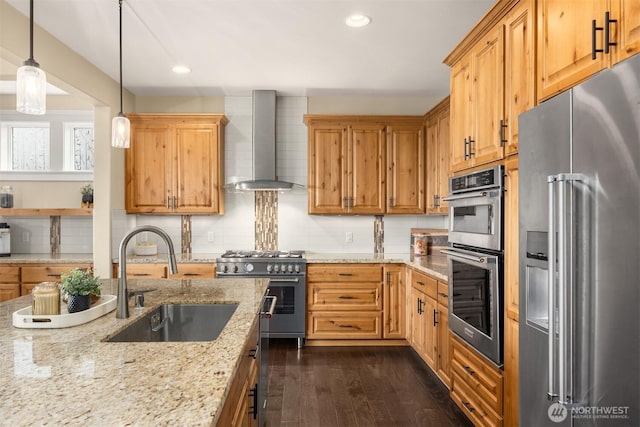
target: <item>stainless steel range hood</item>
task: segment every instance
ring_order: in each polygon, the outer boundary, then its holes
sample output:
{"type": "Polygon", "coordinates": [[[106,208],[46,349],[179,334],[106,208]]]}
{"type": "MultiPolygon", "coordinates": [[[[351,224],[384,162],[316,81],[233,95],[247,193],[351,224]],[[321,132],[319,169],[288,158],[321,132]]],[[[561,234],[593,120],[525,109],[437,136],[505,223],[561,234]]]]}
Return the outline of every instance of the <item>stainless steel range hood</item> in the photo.
{"type": "Polygon", "coordinates": [[[272,190],[279,191],[292,189],[293,183],[278,180],[276,173],[276,92],[272,90],[255,90],[253,94],[253,125],[252,148],[253,154],[253,179],[234,183],[234,189],[248,191],[263,191],[272,190]]]}

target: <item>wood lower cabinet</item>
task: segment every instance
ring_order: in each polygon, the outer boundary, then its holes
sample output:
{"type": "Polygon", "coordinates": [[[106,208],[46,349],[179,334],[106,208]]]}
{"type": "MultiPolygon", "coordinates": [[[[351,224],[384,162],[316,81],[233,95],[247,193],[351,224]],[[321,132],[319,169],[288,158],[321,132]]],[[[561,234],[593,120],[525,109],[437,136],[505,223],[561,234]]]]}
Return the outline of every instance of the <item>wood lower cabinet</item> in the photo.
{"type": "Polygon", "coordinates": [[[9,300],[21,296],[20,277],[20,267],[14,266],[0,266],[0,302],[9,300]]]}
{"type": "Polygon", "coordinates": [[[450,99],[448,96],[435,107],[425,116],[426,136],[426,212],[429,214],[448,214],[448,203],[442,200],[449,194],[448,184],[449,162],[450,128],[450,99]]]}
{"type": "Polygon", "coordinates": [[[308,264],[307,269],[307,339],[375,339],[404,337],[404,315],[397,306],[396,300],[400,297],[403,272],[401,266],[388,266],[383,276],[383,264],[308,264]]]}
{"type": "Polygon", "coordinates": [[[452,335],[451,386],[451,397],[476,426],[503,426],[503,421],[503,376],[500,370],[481,356],[473,349],[456,337],[452,335]]]}
{"type": "Polygon", "coordinates": [[[410,336],[409,341],[414,349],[434,372],[440,377],[448,388],[450,384],[450,358],[451,354],[448,324],[448,311],[446,299],[448,298],[448,288],[447,284],[415,270],[411,270],[410,277],[411,288],[409,302],[407,306],[411,312],[410,319],[410,336]]]}
{"type": "Polygon", "coordinates": [[[220,427],[250,427],[258,425],[258,419],[254,416],[256,409],[254,403],[254,396],[257,391],[259,372],[258,359],[258,318],[254,323],[249,337],[244,347],[239,365],[229,391],[216,425],[220,427]]]}
{"type": "Polygon", "coordinates": [[[385,265],[383,269],[384,278],[383,293],[383,339],[402,339],[406,338],[406,292],[405,288],[406,274],[406,268],[402,265],[385,265]]]}
{"type": "Polygon", "coordinates": [[[25,295],[30,294],[35,286],[42,282],[59,282],[62,273],[68,273],[73,269],[79,268],[85,270],[92,268],[92,264],[30,264],[21,266],[21,295],[25,295]]]}
{"type": "MultiPolygon", "coordinates": [[[[169,274],[166,263],[128,263],[126,267],[127,271],[127,278],[136,279],[211,279],[216,277],[214,263],[178,263],[178,273],[174,274],[169,274]]],[[[113,277],[118,278],[119,274],[118,270],[119,264],[114,262],[113,267],[113,277]]]]}
{"type": "Polygon", "coordinates": [[[125,165],[125,205],[128,213],[182,214],[224,214],[224,126],[228,120],[222,115],[204,115],[133,114],[128,116],[131,121],[131,148],[126,150],[125,165]]]}

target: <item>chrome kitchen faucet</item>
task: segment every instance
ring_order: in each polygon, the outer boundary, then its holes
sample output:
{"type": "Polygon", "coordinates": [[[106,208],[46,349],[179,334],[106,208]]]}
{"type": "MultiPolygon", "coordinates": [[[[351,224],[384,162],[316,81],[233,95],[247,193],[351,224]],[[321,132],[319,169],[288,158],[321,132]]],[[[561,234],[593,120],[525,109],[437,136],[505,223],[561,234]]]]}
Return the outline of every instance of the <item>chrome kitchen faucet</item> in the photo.
{"type": "Polygon", "coordinates": [[[170,237],[165,231],[158,227],[149,225],[146,225],[135,228],[123,237],[119,247],[118,287],[117,294],[117,299],[116,318],[123,319],[129,317],[128,300],[129,296],[128,294],[126,272],[126,248],[128,243],[133,236],[142,232],[152,232],[161,237],[167,246],[167,250],[169,269],[171,274],[177,274],[177,266],[173,244],[170,237]]]}

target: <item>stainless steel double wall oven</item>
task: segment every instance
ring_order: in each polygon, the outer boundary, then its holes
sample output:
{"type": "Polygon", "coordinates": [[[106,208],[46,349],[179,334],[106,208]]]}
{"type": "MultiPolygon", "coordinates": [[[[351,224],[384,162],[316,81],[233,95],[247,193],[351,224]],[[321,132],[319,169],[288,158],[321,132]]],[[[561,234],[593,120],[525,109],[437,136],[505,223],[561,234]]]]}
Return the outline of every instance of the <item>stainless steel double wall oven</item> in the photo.
{"type": "Polygon", "coordinates": [[[501,165],[492,168],[450,178],[449,186],[450,194],[445,200],[449,202],[449,247],[442,251],[449,257],[449,326],[452,331],[498,365],[502,365],[503,331],[503,182],[504,169],[501,165]]]}

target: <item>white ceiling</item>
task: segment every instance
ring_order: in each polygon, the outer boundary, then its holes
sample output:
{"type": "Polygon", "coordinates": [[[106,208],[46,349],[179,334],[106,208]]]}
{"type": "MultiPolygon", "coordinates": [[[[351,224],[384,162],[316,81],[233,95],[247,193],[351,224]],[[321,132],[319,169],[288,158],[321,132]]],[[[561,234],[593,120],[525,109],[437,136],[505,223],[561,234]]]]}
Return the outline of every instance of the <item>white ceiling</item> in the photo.
{"type": "MultiPolygon", "coordinates": [[[[443,96],[449,92],[449,68],[441,63],[444,58],[493,4],[493,0],[137,0],[125,0],[123,15],[123,37],[124,87],[137,95],[246,96],[254,89],[276,89],[279,95],[303,95],[310,96],[333,95],[443,96]],[[356,12],[371,16],[370,26],[357,29],[347,27],[344,23],[346,16],[356,12]],[[186,75],[175,75],[170,69],[178,63],[189,66],[193,71],[186,75]]],[[[35,22],[114,79],[118,80],[118,0],[35,0],[35,22]]],[[[5,0],[28,17],[29,0],[5,0]]],[[[34,58],[38,60],[37,38],[34,47],[34,58]]],[[[39,63],[46,72],[46,63],[39,63]]]]}

